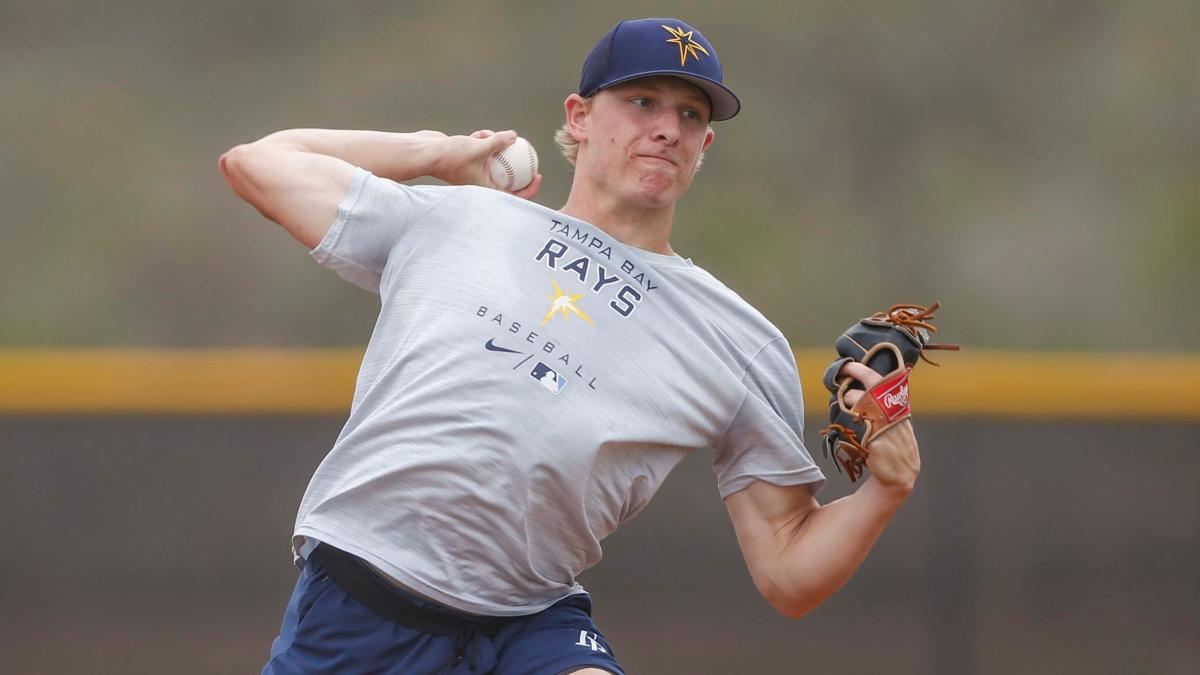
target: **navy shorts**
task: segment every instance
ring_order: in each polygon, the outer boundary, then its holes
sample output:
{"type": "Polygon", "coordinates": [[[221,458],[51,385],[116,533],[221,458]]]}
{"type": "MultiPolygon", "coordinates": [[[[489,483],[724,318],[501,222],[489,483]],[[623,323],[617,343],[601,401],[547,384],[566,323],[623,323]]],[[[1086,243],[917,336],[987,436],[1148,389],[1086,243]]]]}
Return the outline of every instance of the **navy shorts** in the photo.
{"type": "Polygon", "coordinates": [[[534,615],[480,621],[394,588],[370,571],[371,581],[361,575],[367,566],[357,559],[323,545],[306,562],[285,612],[279,636],[274,640],[264,675],[327,673],[372,673],[402,675],[468,674],[523,675],[556,675],[593,667],[624,675],[607,641],[592,622],[590,597],[575,594],[534,615]],[[341,583],[330,577],[330,569],[341,583]]]}

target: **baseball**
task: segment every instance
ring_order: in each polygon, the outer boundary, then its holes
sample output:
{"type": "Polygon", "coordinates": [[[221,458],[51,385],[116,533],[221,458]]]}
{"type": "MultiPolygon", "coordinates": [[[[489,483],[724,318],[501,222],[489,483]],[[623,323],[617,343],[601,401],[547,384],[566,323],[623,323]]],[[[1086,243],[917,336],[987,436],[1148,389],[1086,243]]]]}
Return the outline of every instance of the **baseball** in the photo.
{"type": "Polygon", "coordinates": [[[528,141],[522,137],[518,137],[514,143],[502,151],[491,155],[488,160],[488,169],[492,183],[499,189],[510,192],[518,191],[528,186],[538,171],[538,160],[536,151],[528,141]]]}

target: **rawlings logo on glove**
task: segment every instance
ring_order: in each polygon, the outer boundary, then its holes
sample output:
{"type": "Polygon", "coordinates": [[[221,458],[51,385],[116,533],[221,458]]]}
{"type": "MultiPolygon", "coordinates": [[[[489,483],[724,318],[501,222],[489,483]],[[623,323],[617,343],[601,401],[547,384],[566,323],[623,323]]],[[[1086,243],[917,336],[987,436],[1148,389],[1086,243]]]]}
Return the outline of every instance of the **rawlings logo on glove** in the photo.
{"type": "Polygon", "coordinates": [[[891,409],[892,408],[907,407],[909,403],[908,389],[905,385],[899,392],[886,394],[882,402],[885,404],[885,411],[889,417],[895,416],[891,409]]]}
{"type": "Polygon", "coordinates": [[[827,368],[823,381],[832,394],[830,405],[830,425],[822,430],[825,456],[833,456],[839,469],[844,468],[852,482],[861,477],[865,469],[871,441],[911,415],[909,391],[909,373],[919,358],[937,366],[923,354],[926,349],[959,350],[958,345],[930,343],[930,334],[937,330],[932,324],[939,302],[927,308],[919,305],[895,305],[888,310],[863,319],[845,331],[834,344],[840,357],[827,368]],[[864,387],[851,377],[839,375],[843,366],[851,361],[863,363],[885,377],[851,407],[846,404],[846,393],[864,387]]]}
{"type": "Polygon", "coordinates": [[[871,395],[875,398],[886,418],[890,421],[897,419],[902,415],[910,415],[908,376],[909,370],[908,368],[894,380],[885,380],[871,391],[871,395]]]}

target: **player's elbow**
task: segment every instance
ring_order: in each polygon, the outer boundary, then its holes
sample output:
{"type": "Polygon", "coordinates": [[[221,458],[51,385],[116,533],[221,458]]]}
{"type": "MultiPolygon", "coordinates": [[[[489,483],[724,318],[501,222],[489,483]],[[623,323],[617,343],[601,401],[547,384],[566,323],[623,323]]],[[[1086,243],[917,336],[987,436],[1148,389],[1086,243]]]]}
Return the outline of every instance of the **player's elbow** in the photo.
{"type": "Polygon", "coordinates": [[[796,596],[792,596],[781,594],[764,595],[764,597],[776,612],[785,618],[796,619],[800,618],[812,611],[819,603],[814,603],[806,602],[804,598],[796,596]]]}
{"type": "Polygon", "coordinates": [[[774,584],[769,587],[759,589],[765,600],[781,615],[787,618],[794,619],[802,617],[815,609],[836,591],[836,588],[810,585],[799,583],[794,583],[786,586],[774,584]]]}
{"type": "Polygon", "coordinates": [[[219,158],[218,167],[222,176],[229,186],[238,192],[239,183],[244,176],[244,161],[247,146],[243,144],[234,147],[222,154],[219,158]]]}
{"type": "Polygon", "coordinates": [[[277,201],[278,185],[274,176],[279,173],[282,167],[279,161],[277,150],[257,142],[238,145],[223,153],[219,159],[219,169],[224,179],[238,196],[253,206],[263,215],[273,220],[275,210],[273,202],[277,201]]]}
{"type": "Polygon", "coordinates": [[[262,162],[256,156],[256,149],[253,144],[240,144],[230,149],[221,155],[219,159],[219,171],[228,184],[240,195],[245,197],[253,185],[256,166],[262,162]]]}
{"type": "Polygon", "coordinates": [[[808,614],[814,608],[808,607],[784,605],[772,604],[776,612],[785,618],[790,619],[798,619],[808,614]]]}

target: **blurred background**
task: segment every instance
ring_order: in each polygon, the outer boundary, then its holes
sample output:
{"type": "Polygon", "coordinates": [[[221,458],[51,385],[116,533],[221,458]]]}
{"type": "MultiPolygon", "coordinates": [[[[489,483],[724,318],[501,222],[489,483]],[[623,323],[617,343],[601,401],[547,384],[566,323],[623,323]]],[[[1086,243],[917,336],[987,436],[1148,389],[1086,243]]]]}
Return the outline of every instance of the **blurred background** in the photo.
{"type": "MultiPolygon", "coordinates": [[[[287,543],[299,496],[346,417],[356,364],[372,328],[379,298],[342,282],[226,188],[216,158],[229,147],[286,127],[470,130],[515,128],[537,146],[545,179],[538,202],[560,207],[572,180],[551,139],[590,45],[621,18],[675,15],[696,25],[716,45],[744,112],[716,127],[717,139],[678,214],[673,244],[762,310],[797,346],[810,411],[823,407],[815,384],[833,336],[860,316],[897,302],[943,302],[941,336],[968,349],[918,373],[915,386],[925,469],[917,491],[851,584],[819,610],[795,622],[775,616],[750,585],[703,452],[683,463],[644,514],[606,542],[606,559],[583,579],[596,598],[598,620],[630,673],[1068,673],[1200,673],[1200,356],[1200,59],[1200,3],[1185,1],[922,0],[908,3],[544,2],[0,2],[0,505],[5,533],[0,560],[0,673],[258,672],[294,581],[287,543]]],[[[851,489],[829,464],[828,500],[851,489]]],[[[822,419],[811,417],[805,437],[816,455],[822,419]]]]}

